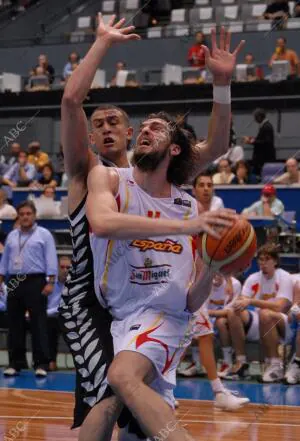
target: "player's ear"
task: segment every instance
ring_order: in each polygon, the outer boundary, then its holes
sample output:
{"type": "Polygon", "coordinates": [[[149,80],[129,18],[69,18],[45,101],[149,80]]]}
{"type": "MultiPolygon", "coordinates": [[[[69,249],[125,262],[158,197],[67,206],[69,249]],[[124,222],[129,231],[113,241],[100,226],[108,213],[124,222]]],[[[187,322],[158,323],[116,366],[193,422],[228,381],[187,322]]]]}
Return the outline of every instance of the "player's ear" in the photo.
{"type": "Polygon", "coordinates": [[[181,147],[177,144],[171,144],[170,149],[170,156],[176,156],[180,155],[181,151],[181,147]]]}
{"type": "Polygon", "coordinates": [[[133,136],[134,132],[134,131],[133,127],[128,127],[127,132],[127,139],[128,141],[132,141],[133,136]]]}
{"type": "Polygon", "coordinates": [[[193,185],[192,190],[192,194],[195,198],[196,196],[195,188],[193,185]]]}

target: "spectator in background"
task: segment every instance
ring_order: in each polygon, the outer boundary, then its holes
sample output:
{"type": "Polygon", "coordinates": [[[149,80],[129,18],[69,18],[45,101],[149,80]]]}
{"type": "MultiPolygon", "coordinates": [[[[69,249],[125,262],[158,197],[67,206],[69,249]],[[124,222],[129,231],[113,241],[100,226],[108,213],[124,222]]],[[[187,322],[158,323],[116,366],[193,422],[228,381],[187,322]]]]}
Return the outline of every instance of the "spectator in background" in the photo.
{"type": "Polygon", "coordinates": [[[268,184],[263,187],[262,192],[261,199],[253,204],[249,207],[243,210],[243,214],[250,216],[277,216],[282,214],[284,210],[284,206],[282,202],[276,196],[276,188],[272,185],[268,184]]]}
{"type": "Polygon", "coordinates": [[[8,169],[7,171],[9,170],[11,166],[18,162],[18,157],[21,150],[21,146],[19,143],[15,142],[14,142],[10,145],[10,152],[9,156],[7,160],[7,165],[8,169]]]}
{"type": "Polygon", "coordinates": [[[249,70],[249,72],[247,74],[247,81],[253,81],[262,80],[264,76],[263,71],[261,68],[256,65],[254,57],[252,53],[247,53],[244,59],[244,64],[246,64],[248,66],[253,66],[253,69],[255,70],[249,70]]]}
{"type": "Polygon", "coordinates": [[[289,185],[294,184],[300,184],[300,174],[298,165],[298,161],[294,158],[289,158],[286,162],[286,173],[283,174],[275,179],[274,178],[274,183],[279,184],[289,185]]]}
{"type": "Polygon", "coordinates": [[[300,0],[296,1],[296,3],[294,9],[294,17],[300,17],[300,0]]]}
{"type": "Polygon", "coordinates": [[[61,216],[61,201],[55,201],[55,189],[50,186],[46,186],[42,194],[39,198],[33,198],[32,200],[36,206],[37,214],[37,218],[53,218],[61,216]]]}
{"type": "Polygon", "coordinates": [[[277,24],[276,28],[283,28],[285,25],[288,18],[290,17],[289,2],[288,0],[273,0],[267,7],[264,13],[263,17],[268,20],[272,20],[274,24],[277,24]]]}
{"type": "Polygon", "coordinates": [[[3,178],[3,183],[13,188],[17,187],[27,187],[34,179],[36,175],[36,170],[34,165],[28,162],[28,154],[24,151],[20,151],[18,158],[18,162],[11,167],[8,172],[6,172],[3,178]]]}
{"type": "Polygon", "coordinates": [[[205,53],[203,48],[202,45],[206,45],[206,43],[204,33],[200,31],[196,33],[194,45],[189,49],[188,54],[188,60],[189,64],[193,67],[197,67],[200,69],[205,69],[205,53]]]}
{"type": "Polygon", "coordinates": [[[14,207],[11,205],[7,203],[7,196],[6,192],[2,189],[0,189],[0,220],[5,219],[14,219],[17,217],[17,213],[14,207]]]}
{"type": "Polygon", "coordinates": [[[49,78],[45,71],[45,70],[42,66],[38,66],[31,72],[28,81],[28,83],[25,88],[26,91],[34,92],[35,91],[46,91],[50,90],[49,78]]]}
{"type": "Polygon", "coordinates": [[[285,37],[280,37],[277,39],[276,48],[274,53],[272,56],[269,64],[272,66],[273,61],[288,61],[290,65],[290,77],[295,77],[299,71],[299,59],[296,52],[294,50],[288,49],[286,48],[286,44],[287,42],[285,37]]]}
{"type": "Polygon", "coordinates": [[[64,166],[64,158],[63,151],[61,143],[59,147],[59,152],[56,153],[55,156],[52,161],[52,164],[58,179],[58,185],[61,185],[62,177],[65,171],[64,166]]]}
{"type": "Polygon", "coordinates": [[[71,267],[71,259],[67,256],[60,256],[58,263],[58,277],[56,281],[54,286],[53,291],[48,297],[47,311],[48,321],[48,327],[49,347],[50,357],[49,370],[53,371],[57,369],[56,360],[57,359],[58,341],[60,332],[58,318],[58,308],[60,303],[61,295],[63,289],[67,278],[68,273],[71,267]]]}
{"type": "Polygon", "coordinates": [[[41,150],[41,145],[39,141],[32,141],[28,146],[29,155],[28,156],[28,162],[35,165],[37,171],[39,172],[43,169],[44,165],[48,164],[49,162],[49,157],[47,153],[42,151],[41,150]]]}
{"type": "Polygon", "coordinates": [[[274,129],[272,125],[268,119],[266,113],[263,109],[256,109],[254,113],[254,117],[255,121],[259,124],[259,131],[256,138],[248,136],[244,137],[244,142],[253,146],[254,147],[252,160],[253,164],[253,170],[256,175],[260,176],[263,165],[268,162],[274,162],[276,159],[276,155],[274,141],[274,129]]]}
{"type": "Polygon", "coordinates": [[[38,65],[35,67],[41,67],[43,68],[45,73],[48,77],[49,78],[49,82],[51,85],[54,81],[55,77],[55,70],[51,64],[49,64],[48,58],[45,54],[41,54],[38,58],[38,65]]]}
{"type": "Polygon", "coordinates": [[[25,331],[24,320],[25,312],[29,311],[32,335],[33,359],[33,364],[36,376],[41,377],[47,376],[47,372],[49,360],[49,353],[46,310],[47,306],[47,296],[52,293],[57,273],[57,262],[55,242],[50,232],[46,229],[36,224],[36,209],[33,203],[29,201],[25,201],[18,206],[17,210],[20,222],[20,227],[10,232],[7,237],[0,265],[0,284],[8,274],[8,291],[7,306],[9,321],[9,366],[3,373],[7,376],[16,376],[26,363],[26,351],[24,339],[25,331]]]}
{"type": "Polygon", "coordinates": [[[234,177],[234,175],[231,170],[230,164],[228,160],[229,159],[222,159],[219,161],[218,168],[218,173],[214,174],[212,179],[214,184],[221,184],[225,185],[230,184],[232,180],[234,177]]]}
{"type": "Polygon", "coordinates": [[[197,137],[196,133],[194,129],[187,121],[187,116],[183,114],[178,114],[176,117],[176,123],[180,128],[185,130],[188,131],[191,136],[191,137],[195,142],[197,141],[197,137]]]}
{"type": "Polygon", "coordinates": [[[231,182],[233,184],[243,185],[248,184],[258,184],[256,176],[249,173],[249,168],[246,162],[242,160],[237,162],[235,172],[235,176],[231,182]]]}
{"type": "Polygon", "coordinates": [[[224,208],[223,200],[219,197],[214,195],[214,189],[212,177],[210,174],[203,172],[196,177],[193,183],[193,194],[196,199],[198,203],[198,209],[199,213],[207,211],[212,211],[224,208]]]}
{"type": "Polygon", "coordinates": [[[116,86],[117,74],[120,71],[126,70],[126,63],[122,61],[118,61],[116,65],[116,72],[111,81],[110,84],[111,87],[115,87],[116,86]]]}
{"type": "Polygon", "coordinates": [[[233,166],[239,161],[244,159],[244,151],[242,146],[236,145],[237,143],[237,139],[233,124],[233,118],[231,114],[230,136],[229,139],[229,148],[227,152],[212,163],[216,166],[219,164],[222,159],[227,159],[233,166]]]}
{"type": "Polygon", "coordinates": [[[33,187],[40,188],[42,189],[50,186],[54,188],[57,187],[57,180],[55,176],[53,166],[49,163],[44,165],[41,171],[42,175],[37,181],[32,182],[30,186],[33,187]]]}
{"type": "Polygon", "coordinates": [[[74,51],[70,53],[68,59],[68,63],[64,66],[63,73],[63,78],[66,80],[72,73],[74,69],[74,65],[78,65],[80,62],[80,57],[78,53],[74,51]]]}

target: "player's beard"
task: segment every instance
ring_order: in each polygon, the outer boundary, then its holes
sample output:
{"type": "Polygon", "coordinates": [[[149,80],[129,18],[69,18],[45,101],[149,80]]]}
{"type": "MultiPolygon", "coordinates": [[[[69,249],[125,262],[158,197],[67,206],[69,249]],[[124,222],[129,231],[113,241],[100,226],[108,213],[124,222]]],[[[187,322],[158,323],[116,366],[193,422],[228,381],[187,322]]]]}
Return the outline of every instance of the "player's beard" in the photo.
{"type": "Polygon", "coordinates": [[[137,166],[140,170],[145,172],[150,171],[152,171],[156,170],[166,157],[168,153],[168,147],[163,151],[155,151],[148,153],[139,152],[134,150],[131,162],[132,162],[133,166],[137,166]]]}

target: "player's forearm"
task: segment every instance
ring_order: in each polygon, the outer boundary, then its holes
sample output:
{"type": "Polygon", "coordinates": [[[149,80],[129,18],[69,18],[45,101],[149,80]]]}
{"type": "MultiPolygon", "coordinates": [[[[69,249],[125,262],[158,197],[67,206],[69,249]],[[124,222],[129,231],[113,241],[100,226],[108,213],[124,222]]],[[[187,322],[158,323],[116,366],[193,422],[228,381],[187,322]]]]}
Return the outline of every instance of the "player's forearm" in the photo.
{"type": "Polygon", "coordinates": [[[277,312],[282,312],[282,305],[276,302],[268,301],[264,300],[252,299],[251,298],[250,305],[256,307],[263,309],[268,309],[277,312]]]}
{"type": "Polygon", "coordinates": [[[187,300],[187,307],[190,312],[195,312],[202,306],[209,296],[211,291],[214,274],[211,269],[207,266],[203,264],[197,276],[196,280],[191,287],[188,293],[187,300]]]}
{"type": "Polygon", "coordinates": [[[97,38],[92,46],[82,61],[70,77],[65,88],[64,95],[65,102],[71,101],[79,106],[83,103],[90,89],[98,67],[110,46],[108,40],[104,38],[97,38]]]}
{"type": "Polygon", "coordinates": [[[165,219],[154,219],[142,216],[118,213],[114,213],[107,215],[97,216],[98,210],[94,210],[95,215],[88,216],[89,222],[93,231],[96,235],[104,238],[117,239],[124,239],[128,240],[145,238],[147,237],[171,235],[189,234],[188,229],[188,221],[173,220],[165,219]]]}

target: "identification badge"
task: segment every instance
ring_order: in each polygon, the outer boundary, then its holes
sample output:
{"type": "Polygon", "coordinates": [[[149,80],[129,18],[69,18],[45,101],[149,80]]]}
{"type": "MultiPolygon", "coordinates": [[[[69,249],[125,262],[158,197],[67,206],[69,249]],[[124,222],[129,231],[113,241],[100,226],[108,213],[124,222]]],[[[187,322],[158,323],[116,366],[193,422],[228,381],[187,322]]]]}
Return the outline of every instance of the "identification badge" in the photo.
{"type": "Polygon", "coordinates": [[[23,260],[21,256],[17,256],[14,260],[14,269],[17,270],[21,270],[23,266],[23,260]]]}

